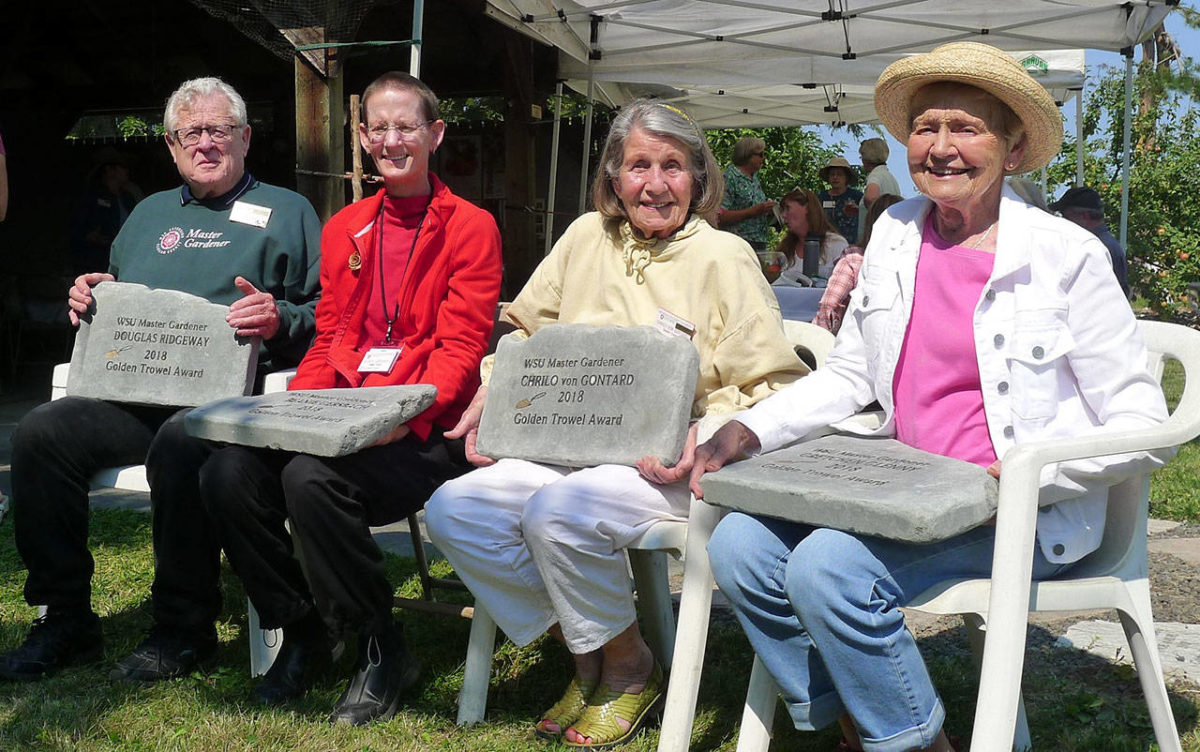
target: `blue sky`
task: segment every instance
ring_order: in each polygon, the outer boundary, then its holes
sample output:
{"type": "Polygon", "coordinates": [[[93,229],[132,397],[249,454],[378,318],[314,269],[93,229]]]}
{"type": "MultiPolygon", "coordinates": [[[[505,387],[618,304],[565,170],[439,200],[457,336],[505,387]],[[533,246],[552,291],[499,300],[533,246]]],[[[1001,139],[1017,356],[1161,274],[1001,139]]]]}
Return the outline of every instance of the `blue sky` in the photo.
{"type": "MultiPolygon", "coordinates": [[[[868,126],[865,138],[875,134],[886,138],[890,148],[889,169],[897,178],[906,197],[916,195],[908,172],[903,145],[899,144],[879,126],[868,126]],[[878,127],[878,134],[872,131],[878,127]]],[[[1176,40],[1185,56],[1195,58],[1200,56],[1200,30],[1189,28],[1175,12],[1167,17],[1166,28],[1176,40]]],[[[843,144],[843,155],[854,164],[858,162],[858,139],[839,129],[821,128],[821,134],[827,144],[843,144]]],[[[1124,61],[1119,53],[1094,50],[1087,50],[1085,56],[1089,79],[1093,74],[1093,70],[1104,64],[1123,69],[1124,61]]],[[[1067,134],[1074,134],[1077,98],[1063,106],[1066,122],[1064,127],[1067,134]]],[[[1139,58],[1140,50],[1135,53],[1135,63],[1139,58]]]]}

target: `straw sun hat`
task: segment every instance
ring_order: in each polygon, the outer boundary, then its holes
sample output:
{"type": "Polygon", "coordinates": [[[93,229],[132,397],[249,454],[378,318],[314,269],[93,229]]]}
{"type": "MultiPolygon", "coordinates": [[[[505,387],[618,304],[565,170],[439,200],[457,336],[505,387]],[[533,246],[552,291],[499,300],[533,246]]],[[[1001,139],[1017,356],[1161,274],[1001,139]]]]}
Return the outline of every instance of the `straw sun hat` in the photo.
{"type": "Polygon", "coordinates": [[[831,169],[840,167],[844,169],[847,176],[847,185],[851,186],[855,184],[858,176],[855,170],[845,158],[841,157],[835,157],[830,159],[827,165],[819,171],[819,177],[824,181],[828,182],[828,176],[831,169]]]}
{"type": "Polygon", "coordinates": [[[955,82],[977,87],[995,96],[1010,107],[1023,124],[1027,139],[1024,155],[1015,168],[1006,172],[1013,174],[1029,172],[1047,164],[1059,150],[1063,139],[1061,115],[1052,97],[1015,59],[997,48],[975,42],[957,42],[943,45],[928,53],[903,58],[889,65],[877,81],[874,94],[875,108],[884,126],[900,143],[906,143],[911,131],[910,105],[914,94],[923,86],[937,82],[955,82]]]}

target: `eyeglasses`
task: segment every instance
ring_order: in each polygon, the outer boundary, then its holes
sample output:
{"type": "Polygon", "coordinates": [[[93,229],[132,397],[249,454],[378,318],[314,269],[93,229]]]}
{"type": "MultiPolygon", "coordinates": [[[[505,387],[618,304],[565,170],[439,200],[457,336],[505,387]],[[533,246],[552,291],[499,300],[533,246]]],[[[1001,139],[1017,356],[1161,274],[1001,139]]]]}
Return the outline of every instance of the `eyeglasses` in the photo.
{"type": "Polygon", "coordinates": [[[765,159],[765,152],[759,151],[761,152],[756,152],[752,155],[765,159]]]}
{"type": "Polygon", "coordinates": [[[368,138],[372,143],[379,143],[384,141],[389,131],[395,131],[401,139],[411,139],[417,132],[435,121],[435,119],[430,119],[413,125],[397,124],[381,124],[370,127],[367,132],[368,138]]]}
{"type": "Polygon", "coordinates": [[[202,126],[172,131],[176,142],[185,147],[191,147],[197,145],[200,141],[203,133],[207,132],[212,141],[219,144],[229,142],[232,138],[233,131],[240,126],[234,125],[214,125],[210,126],[202,126]]]}

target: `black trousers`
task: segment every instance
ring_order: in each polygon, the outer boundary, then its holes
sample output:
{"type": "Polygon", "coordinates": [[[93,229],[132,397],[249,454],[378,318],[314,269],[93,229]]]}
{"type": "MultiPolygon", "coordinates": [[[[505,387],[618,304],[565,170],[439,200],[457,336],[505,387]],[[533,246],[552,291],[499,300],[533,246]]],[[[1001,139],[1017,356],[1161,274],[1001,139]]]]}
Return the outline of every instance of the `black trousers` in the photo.
{"type": "Polygon", "coordinates": [[[24,593],[28,604],[77,608],[89,606],[94,562],[88,548],[88,479],[99,469],[146,462],[151,492],[156,570],[153,597],[156,620],[173,625],[211,629],[220,605],[218,587],[219,547],[199,499],[198,474],[210,447],[182,432],[183,410],[128,405],[74,397],[41,404],[22,419],[13,434],[12,467],[14,529],[18,550],[28,570],[24,593]]]}
{"type": "Polygon", "coordinates": [[[469,470],[461,442],[444,440],[437,428],[425,442],[413,437],[339,458],[329,458],[228,445],[215,450],[199,473],[202,499],[217,527],[219,539],[235,572],[240,576],[265,628],[276,628],[295,622],[315,606],[334,634],[356,631],[380,631],[391,622],[393,590],[385,575],[382,552],[371,537],[369,526],[391,523],[419,509],[440,484],[469,470]],[[294,546],[302,551],[303,569],[294,554],[294,546]],[[290,521],[290,536],[283,523],[290,521]]]}

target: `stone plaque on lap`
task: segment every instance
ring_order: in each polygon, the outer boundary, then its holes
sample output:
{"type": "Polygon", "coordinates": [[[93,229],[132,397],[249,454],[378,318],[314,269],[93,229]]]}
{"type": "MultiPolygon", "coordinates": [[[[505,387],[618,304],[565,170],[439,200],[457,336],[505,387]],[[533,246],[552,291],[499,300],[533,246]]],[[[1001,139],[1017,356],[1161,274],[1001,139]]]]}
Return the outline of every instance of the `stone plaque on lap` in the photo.
{"type": "Polygon", "coordinates": [[[229,308],[196,296],[172,290],[155,290],[136,284],[105,281],[94,288],[95,312],[80,323],[72,354],[66,391],[70,395],[114,401],[166,406],[194,406],[225,397],[249,394],[253,386],[260,339],[238,337],[225,320],[229,308]]]}
{"type": "Polygon", "coordinates": [[[231,398],[206,404],[188,413],[185,419],[185,429],[192,436],[215,441],[330,457],[344,456],[368,447],[429,407],[436,400],[437,388],[431,385],[406,385],[278,392],[259,396],[231,398]]]}
{"type": "Polygon", "coordinates": [[[998,481],[977,465],[914,449],[894,440],[834,435],[805,442],[731,464],[701,479],[705,501],[722,507],[861,534],[915,543],[929,543],[950,538],[993,518],[998,502],[998,481]]]}
{"type": "Polygon", "coordinates": [[[505,338],[499,344],[478,435],[477,451],[492,458],[517,458],[575,467],[615,464],[632,465],[647,454],[672,464],[682,455],[700,362],[694,346],[686,337],[668,335],[650,327],[627,327],[560,324],[541,329],[525,341],[505,338]]]}

